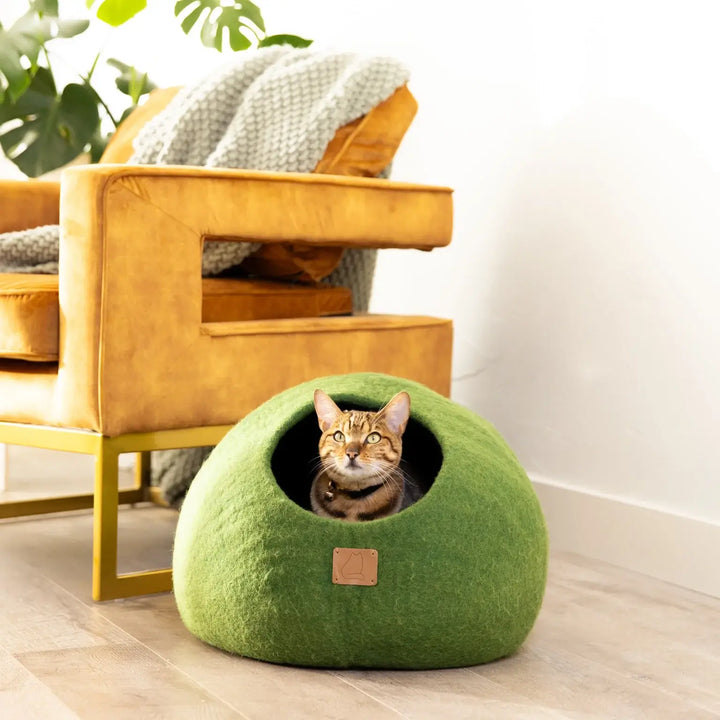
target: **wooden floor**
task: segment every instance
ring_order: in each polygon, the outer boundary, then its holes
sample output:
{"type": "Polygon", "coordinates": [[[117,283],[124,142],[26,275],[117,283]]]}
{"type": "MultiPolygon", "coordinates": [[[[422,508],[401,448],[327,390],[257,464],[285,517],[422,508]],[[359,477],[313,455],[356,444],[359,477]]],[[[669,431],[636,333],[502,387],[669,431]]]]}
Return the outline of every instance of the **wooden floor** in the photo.
{"type": "MultiPolygon", "coordinates": [[[[171,594],[95,605],[90,599],[91,517],[88,513],[0,522],[0,719],[143,718],[313,718],[487,718],[491,719],[598,718],[700,719],[720,717],[720,601],[576,556],[553,554],[544,607],[533,632],[517,656],[487,665],[462,669],[420,672],[334,671],[287,668],[231,656],[201,643],[183,629],[171,594]]],[[[176,513],[151,506],[121,511],[121,571],[168,563],[176,513]]],[[[86,467],[75,458],[24,451],[13,458],[12,473],[22,476],[12,492],[27,492],[34,480],[47,484],[49,475],[59,475],[58,486],[86,467]]]]}

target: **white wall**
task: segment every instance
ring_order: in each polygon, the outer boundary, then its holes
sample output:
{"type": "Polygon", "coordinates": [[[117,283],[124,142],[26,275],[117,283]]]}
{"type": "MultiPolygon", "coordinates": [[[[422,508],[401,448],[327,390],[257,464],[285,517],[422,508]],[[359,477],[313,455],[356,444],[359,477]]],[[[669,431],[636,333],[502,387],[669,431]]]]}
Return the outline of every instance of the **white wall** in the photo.
{"type": "MultiPolygon", "coordinates": [[[[450,185],[455,188],[455,235],[452,247],[431,254],[384,252],[379,265],[373,304],[376,310],[441,314],[456,321],[453,397],[496,423],[537,483],[556,545],[580,550],[713,592],[720,592],[720,571],[711,567],[714,585],[688,580],[648,559],[654,546],[626,555],[564,521],[582,505],[591,516],[598,495],[619,510],[650,509],[662,534],[665,518],[685,520],[720,538],[720,475],[717,452],[720,423],[720,213],[718,200],[720,159],[720,43],[720,6],[711,0],[680,3],[557,0],[435,3],[370,0],[363,2],[260,0],[269,31],[305,34],[322,44],[399,56],[410,64],[420,112],[396,160],[394,178],[450,185]]],[[[153,13],[126,27],[113,54],[149,69],[160,84],[187,83],[214,65],[218,57],[180,34],[157,31],[171,21],[170,3],[155,1],[153,13]],[[169,44],[158,62],[159,37],[169,44]]],[[[594,533],[614,535],[613,522],[631,524],[620,511],[594,533]]],[[[688,553],[705,551],[690,543],[688,553]]],[[[709,574],[701,562],[697,576],[709,574]]]]}
{"type": "MultiPolygon", "coordinates": [[[[453,248],[426,259],[387,254],[380,267],[374,306],[400,311],[440,311],[455,318],[456,327],[454,398],[492,420],[506,437],[535,481],[556,547],[579,551],[720,596],[720,474],[717,451],[720,434],[720,140],[720,105],[716,91],[720,52],[715,36],[720,8],[712,2],[659,5],[655,3],[482,3],[479,21],[471,21],[471,6],[454,3],[461,36],[430,50],[416,47],[411,58],[423,113],[396,166],[399,174],[447,183],[456,188],[456,229],[453,248]]],[[[417,23],[412,33],[423,38],[417,23]]]]}
{"type": "Polygon", "coordinates": [[[495,422],[535,480],[556,546],[576,550],[720,595],[720,474],[717,451],[720,428],[720,181],[720,105],[716,91],[720,51],[714,35],[720,8],[714,3],[692,3],[667,9],[648,3],[486,3],[477,23],[455,3],[459,24],[469,29],[450,45],[414,52],[412,59],[423,113],[395,168],[401,175],[448,183],[456,188],[456,232],[452,249],[427,259],[388,254],[379,268],[375,308],[445,312],[456,320],[454,398],[495,422]],[[616,542],[643,532],[643,542],[616,542]]]}

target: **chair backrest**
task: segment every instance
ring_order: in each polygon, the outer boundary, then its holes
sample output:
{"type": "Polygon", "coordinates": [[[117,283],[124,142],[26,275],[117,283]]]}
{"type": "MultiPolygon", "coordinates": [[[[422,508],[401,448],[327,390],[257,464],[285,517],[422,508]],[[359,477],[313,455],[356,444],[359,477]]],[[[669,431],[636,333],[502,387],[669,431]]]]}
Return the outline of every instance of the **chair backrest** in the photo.
{"type": "MultiPolygon", "coordinates": [[[[401,86],[388,98],[365,115],[338,129],[313,172],[337,175],[375,177],[390,164],[417,111],[417,103],[406,86],[401,86]]],[[[261,277],[313,282],[329,275],[339,262],[344,251],[340,248],[305,247],[292,245],[273,244],[262,247],[242,263],[247,272],[261,277]]],[[[181,88],[174,87],[152,91],[144,104],[140,106],[124,120],[108,144],[101,158],[100,163],[125,163],[131,158],[133,140],[144,125],[167,106],[181,88]]]]}
{"type": "MultiPolygon", "coordinates": [[[[313,172],[351,176],[375,177],[390,163],[398,148],[417,111],[417,103],[407,87],[401,86],[388,98],[365,115],[338,129],[313,172]]],[[[131,157],[133,150],[132,144],[140,129],[151,119],[165,108],[176,95],[181,87],[152,90],[145,102],[134,110],[122,123],[110,140],[100,160],[101,163],[126,163],[131,157]]]]}

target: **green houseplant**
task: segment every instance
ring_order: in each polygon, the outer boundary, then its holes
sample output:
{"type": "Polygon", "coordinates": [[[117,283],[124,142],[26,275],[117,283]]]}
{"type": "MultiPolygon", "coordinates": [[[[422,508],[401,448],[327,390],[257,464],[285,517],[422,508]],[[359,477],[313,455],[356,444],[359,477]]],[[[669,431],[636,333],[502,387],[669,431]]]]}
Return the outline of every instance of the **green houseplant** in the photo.
{"type": "MultiPolygon", "coordinates": [[[[88,60],[88,69],[72,81],[59,88],[53,68],[53,49],[57,43],[67,42],[85,32],[94,21],[118,27],[145,9],[148,0],[86,0],[86,4],[95,14],[89,19],[67,19],[60,16],[59,0],[27,0],[27,12],[7,29],[0,18],[0,144],[6,156],[27,176],[36,177],[66,164],[83,153],[89,153],[92,161],[98,160],[109,138],[142,97],[155,87],[147,74],[117,59],[103,59],[101,50],[88,60]],[[95,83],[95,71],[102,60],[117,72],[116,85],[125,99],[125,107],[121,114],[113,113],[95,83]]],[[[218,51],[239,51],[276,44],[288,44],[298,47],[307,47],[312,41],[293,35],[267,35],[260,8],[249,0],[177,0],[173,9],[181,30],[188,35],[198,28],[197,35],[203,44],[218,51]]]]}

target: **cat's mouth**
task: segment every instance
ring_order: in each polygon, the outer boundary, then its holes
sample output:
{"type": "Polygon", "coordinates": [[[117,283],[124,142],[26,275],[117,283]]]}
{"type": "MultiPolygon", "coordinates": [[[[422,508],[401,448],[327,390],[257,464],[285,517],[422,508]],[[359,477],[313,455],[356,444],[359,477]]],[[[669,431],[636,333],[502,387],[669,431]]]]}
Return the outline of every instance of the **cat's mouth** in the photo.
{"type": "Polygon", "coordinates": [[[355,459],[346,458],[344,461],[335,461],[335,467],[328,467],[326,470],[333,480],[346,489],[358,490],[362,489],[370,484],[377,482],[375,473],[366,465],[362,465],[355,459]]]}
{"type": "Polygon", "coordinates": [[[370,468],[356,459],[352,458],[347,458],[343,461],[342,468],[343,472],[352,474],[353,476],[357,476],[370,474],[370,468]]]}

